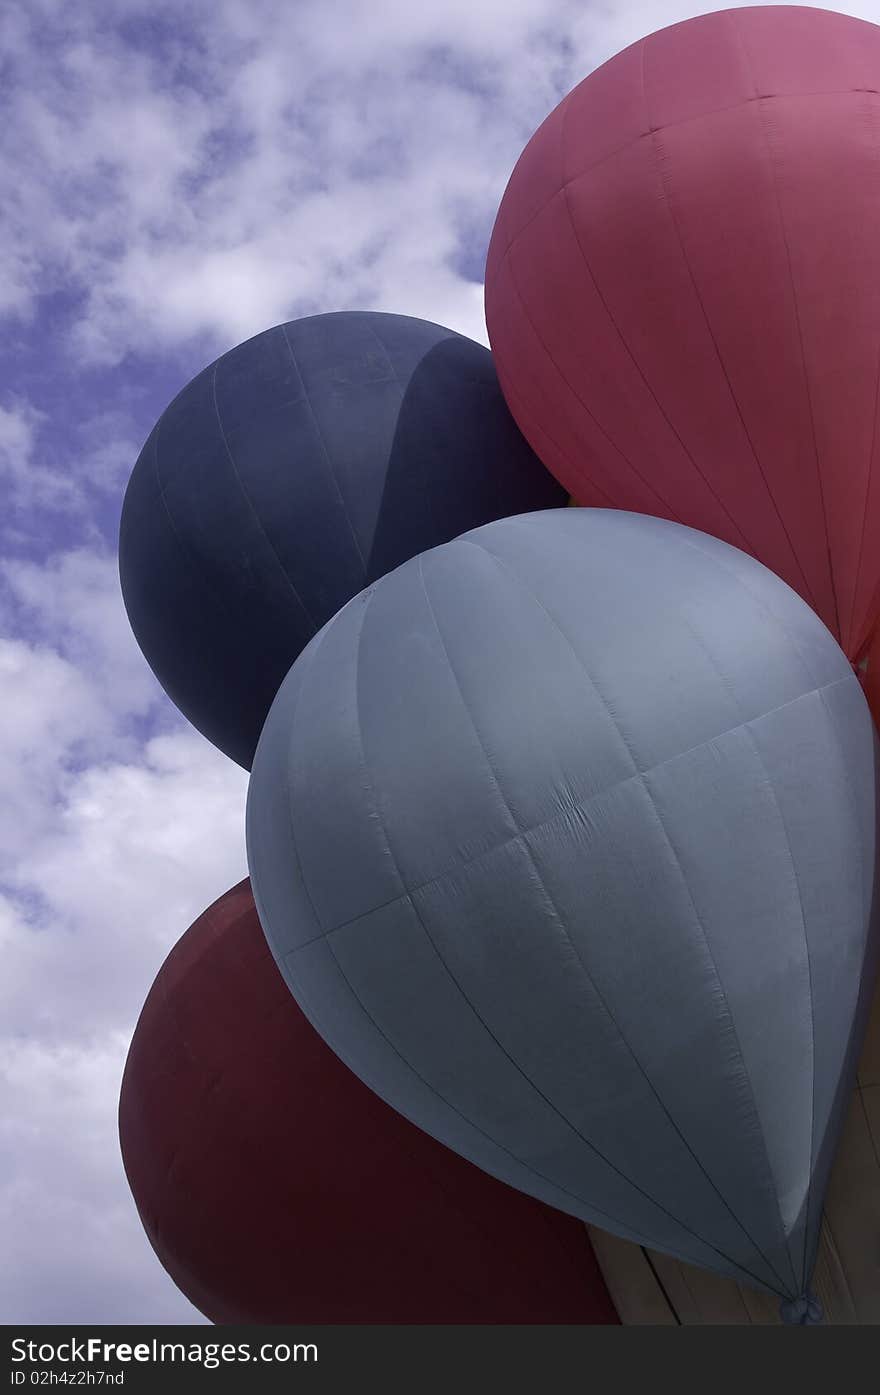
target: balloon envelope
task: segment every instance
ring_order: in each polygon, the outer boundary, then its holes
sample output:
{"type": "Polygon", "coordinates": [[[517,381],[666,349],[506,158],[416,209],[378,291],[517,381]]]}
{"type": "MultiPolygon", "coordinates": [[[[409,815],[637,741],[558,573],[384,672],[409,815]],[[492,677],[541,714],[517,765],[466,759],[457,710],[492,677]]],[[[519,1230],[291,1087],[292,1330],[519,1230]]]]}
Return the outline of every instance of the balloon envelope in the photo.
{"type": "Polygon", "coordinates": [[[617,1321],[582,1225],[489,1178],[394,1113],[341,1064],[305,1020],[278,975],[262,934],[247,881],[221,897],[191,926],[166,960],[145,1003],[129,1052],[120,1099],[120,1136],[127,1175],[149,1239],[173,1281],[214,1322],[447,1323],[612,1323],[617,1321]]]}
{"type": "Polygon", "coordinates": [[[797,6],[758,7],[716,12],[654,33],[612,58],[571,92],[532,137],[512,174],[493,231],[486,272],[486,319],[502,386],[518,424],[544,461],[582,504],[606,504],[680,520],[752,553],[792,585],[820,614],[852,659],[862,651],[876,622],[880,600],[880,435],[877,429],[880,352],[880,184],[877,177],[880,112],[880,28],[851,17],[797,6]]]}
{"type": "Polygon", "coordinates": [[[527,446],[505,405],[489,350],[441,326],[404,316],[356,312],[315,316],[275,327],[230,351],[195,378],[164,411],[139,456],[126,492],[120,528],[119,557],[123,596],[135,637],[167,694],[202,733],[240,764],[249,768],[264,717],[287,670],[311,635],[363,586],[417,553],[495,517],[564,503],[564,493],[527,446]]]}
{"type": "Polygon", "coordinates": [[[410,1119],[498,1177],[595,1224],[791,1298],[800,1294],[813,1260],[826,1174],[852,1075],[876,947],[873,908],[875,802],[874,731],[858,682],[841,650],[810,608],[766,568],[728,545],[666,521],[616,511],[563,509],[496,522],[406,564],[349,603],[308,646],[281,687],[261,736],[250,784],[247,825],[249,866],[261,921],[283,975],[314,1026],[366,1082],[410,1119]]]}

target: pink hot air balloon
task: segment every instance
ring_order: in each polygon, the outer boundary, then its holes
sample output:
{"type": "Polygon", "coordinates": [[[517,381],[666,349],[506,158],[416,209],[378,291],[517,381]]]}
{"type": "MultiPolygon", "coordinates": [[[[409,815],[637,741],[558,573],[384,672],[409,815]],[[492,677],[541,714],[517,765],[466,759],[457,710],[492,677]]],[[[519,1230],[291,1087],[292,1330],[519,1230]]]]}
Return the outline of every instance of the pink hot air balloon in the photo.
{"type": "Polygon", "coordinates": [[[486,312],[502,388],[524,435],[580,503],[619,507],[676,519],[725,539],[768,564],[814,606],[853,660],[865,650],[880,608],[880,433],[877,429],[880,336],[880,27],[819,9],[778,5],[717,12],[652,34],[608,61],[571,92],[531,138],[512,175],[493,232],[486,273],[486,312]]]}

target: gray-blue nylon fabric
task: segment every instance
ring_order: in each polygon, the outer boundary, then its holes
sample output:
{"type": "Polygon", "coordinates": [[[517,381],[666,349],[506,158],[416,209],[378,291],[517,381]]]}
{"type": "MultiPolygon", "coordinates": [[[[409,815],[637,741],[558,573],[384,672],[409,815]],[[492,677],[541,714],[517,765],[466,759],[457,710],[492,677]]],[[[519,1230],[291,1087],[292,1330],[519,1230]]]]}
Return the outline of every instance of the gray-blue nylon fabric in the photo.
{"type": "Polygon", "coordinates": [[[248,858],[257,908],[271,948],[296,1000],[325,1040],[365,1082],[409,1119],[503,1181],[616,1233],[788,1297],[802,1292],[815,1257],[824,1188],[863,1026],[874,953],[876,737],[859,683],[834,639],[805,603],[767,569],[729,545],[677,524],[618,511],[567,509],[520,516],[485,526],[407,563],[352,600],[312,639],[281,687],[260,737],[248,796],[248,858]]]}

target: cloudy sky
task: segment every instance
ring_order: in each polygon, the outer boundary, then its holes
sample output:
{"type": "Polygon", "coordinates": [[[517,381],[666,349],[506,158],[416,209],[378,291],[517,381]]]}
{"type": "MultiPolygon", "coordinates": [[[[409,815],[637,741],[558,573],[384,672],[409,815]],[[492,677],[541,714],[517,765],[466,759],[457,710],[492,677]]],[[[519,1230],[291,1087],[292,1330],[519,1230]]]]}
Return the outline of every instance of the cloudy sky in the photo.
{"type": "MultiPolygon", "coordinates": [[[[203,1322],[163,1272],[142,1233],[122,1172],[115,1126],[119,1081],[138,1010],[166,952],[199,912],[246,873],[243,827],[246,775],[185,724],[158,688],[128,629],[119,593],[115,550],[122,491],[142,443],[166,403],[204,364],[243,339],[283,320],[321,311],[363,308],[422,315],[484,341],[482,265],[495,211],[512,165],[532,131],[571,86],[621,47],[652,30],[708,8],[681,0],[621,5],[568,0],[179,0],[31,0],[0,8],[0,316],[0,531],[0,783],[4,810],[0,823],[0,1234],[4,1235],[0,1322],[203,1322]]],[[[880,23],[880,0],[846,10],[880,23]]]]}

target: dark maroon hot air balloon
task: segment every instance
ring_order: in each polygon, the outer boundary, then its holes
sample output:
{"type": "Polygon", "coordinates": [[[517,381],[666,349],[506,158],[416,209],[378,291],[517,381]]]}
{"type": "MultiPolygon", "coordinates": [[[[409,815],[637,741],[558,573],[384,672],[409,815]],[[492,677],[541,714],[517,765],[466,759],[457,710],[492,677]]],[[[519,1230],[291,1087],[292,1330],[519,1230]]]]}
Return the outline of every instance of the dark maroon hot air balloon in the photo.
{"type": "Polygon", "coordinates": [[[795,5],[719,11],[654,33],[612,58],[571,92],[532,137],[511,176],[493,232],[486,273],[486,318],[502,389],[524,435],[580,503],[617,507],[677,519],[749,551],[790,583],[819,612],[852,660],[864,652],[880,609],[880,430],[880,27],[847,16],[795,5]]]}
{"type": "Polygon", "coordinates": [[[146,1232],[160,1260],[179,1288],[213,1322],[392,1323],[617,1323],[583,1225],[499,1183],[423,1133],[383,1103],[344,1066],[309,1026],[283,982],[264,940],[247,880],[221,897],[186,932],[161,968],[140,1016],[126,1064],[120,1100],[120,1135],[125,1168],[146,1232]]]}

